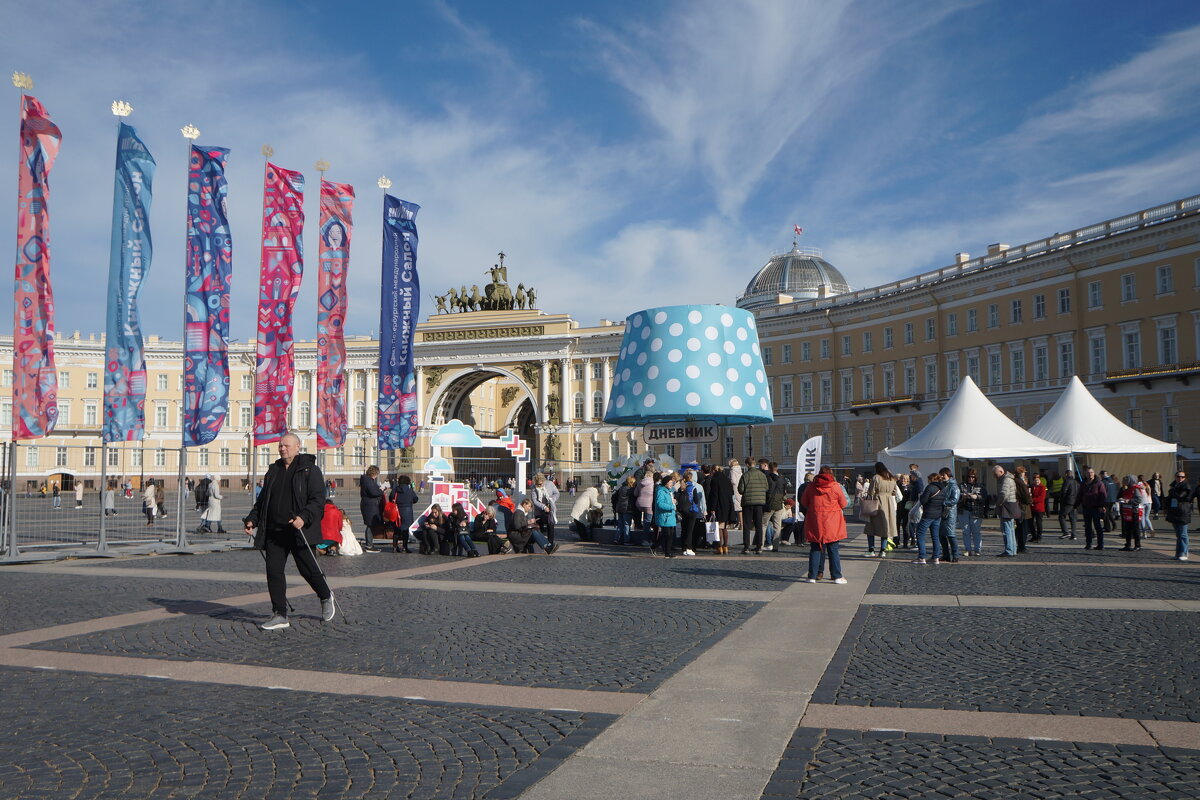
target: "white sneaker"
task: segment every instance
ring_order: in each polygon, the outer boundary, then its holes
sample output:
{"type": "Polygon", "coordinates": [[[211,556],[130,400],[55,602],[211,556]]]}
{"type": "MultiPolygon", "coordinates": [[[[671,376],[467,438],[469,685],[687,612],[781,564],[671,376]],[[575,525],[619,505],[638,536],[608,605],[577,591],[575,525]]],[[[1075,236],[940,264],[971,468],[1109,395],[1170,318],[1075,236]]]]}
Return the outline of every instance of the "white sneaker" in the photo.
{"type": "Polygon", "coordinates": [[[817,580],[812,578],[806,578],[801,581],[804,583],[813,584],[817,583],[817,580]]]}
{"type": "Polygon", "coordinates": [[[843,578],[837,578],[832,582],[840,585],[844,585],[848,583],[847,579],[843,578]]]}
{"type": "Polygon", "coordinates": [[[684,550],[683,553],[684,556],[695,556],[695,552],[691,550],[684,550]]]}
{"type": "Polygon", "coordinates": [[[935,557],[932,561],[933,566],[934,565],[939,565],[940,563],[940,559],[936,558],[935,557]]]}
{"type": "Polygon", "coordinates": [[[911,561],[910,563],[918,565],[924,565],[927,563],[925,559],[918,558],[911,561]]]}
{"type": "Polygon", "coordinates": [[[782,541],[778,543],[781,546],[790,546],[792,542],[786,541],[782,541]]]}
{"type": "Polygon", "coordinates": [[[1179,556],[1178,559],[1180,561],[1188,561],[1189,559],[1187,555],[1182,555],[1184,556],[1179,556]]]}
{"type": "Polygon", "coordinates": [[[866,553],[866,557],[871,558],[877,557],[876,556],[876,554],[874,550],[870,550],[866,553]]]}

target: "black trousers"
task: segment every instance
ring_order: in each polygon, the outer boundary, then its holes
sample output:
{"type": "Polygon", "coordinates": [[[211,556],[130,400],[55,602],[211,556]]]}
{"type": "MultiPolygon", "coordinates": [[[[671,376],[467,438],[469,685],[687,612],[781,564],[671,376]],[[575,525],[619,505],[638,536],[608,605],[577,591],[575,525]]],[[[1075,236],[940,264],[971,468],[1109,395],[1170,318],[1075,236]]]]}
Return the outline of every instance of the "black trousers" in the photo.
{"type": "Polygon", "coordinates": [[[750,548],[750,539],[749,534],[752,527],[754,531],[753,551],[761,550],[763,535],[763,519],[764,505],[743,505],[743,520],[744,524],[743,537],[743,553],[750,548]]]}
{"type": "Polygon", "coordinates": [[[1069,508],[1062,506],[1059,512],[1059,522],[1062,535],[1075,538],[1076,530],[1076,510],[1074,506],[1069,508]]]}
{"type": "Polygon", "coordinates": [[[298,571],[322,601],[331,597],[331,591],[314,558],[311,549],[303,539],[303,533],[288,525],[282,527],[272,526],[267,529],[264,544],[267,583],[273,612],[286,617],[288,609],[284,571],[289,555],[293,558],[298,571]]]}
{"type": "Polygon", "coordinates": [[[698,522],[700,519],[700,515],[688,511],[680,513],[680,523],[681,545],[683,550],[695,550],[696,532],[698,522]]]}
{"type": "Polygon", "coordinates": [[[555,541],[555,528],[551,516],[547,511],[537,514],[536,518],[540,529],[552,546],[555,541]]]}

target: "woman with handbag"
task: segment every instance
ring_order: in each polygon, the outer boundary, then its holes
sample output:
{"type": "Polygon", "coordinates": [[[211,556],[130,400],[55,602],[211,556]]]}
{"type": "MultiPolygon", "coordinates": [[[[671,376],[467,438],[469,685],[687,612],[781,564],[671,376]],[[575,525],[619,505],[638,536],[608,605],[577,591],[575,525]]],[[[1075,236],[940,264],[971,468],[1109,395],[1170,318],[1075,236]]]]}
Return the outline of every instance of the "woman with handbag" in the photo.
{"type": "Polygon", "coordinates": [[[875,473],[869,483],[864,497],[860,503],[860,517],[864,522],[868,545],[868,557],[876,557],[875,538],[879,539],[878,557],[885,556],[896,530],[896,500],[895,493],[897,482],[895,477],[882,462],[876,462],[874,466],[875,473]]]}
{"type": "Polygon", "coordinates": [[[917,541],[918,556],[912,563],[922,565],[927,563],[926,557],[925,534],[928,530],[933,546],[932,563],[936,565],[940,563],[941,554],[940,531],[944,502],[944,488],[940,482],[941,478],[940,473],[931,473],[928,477],[928,482],[920,498],[921,518],[917,526],[915,537],[917,541]]]}

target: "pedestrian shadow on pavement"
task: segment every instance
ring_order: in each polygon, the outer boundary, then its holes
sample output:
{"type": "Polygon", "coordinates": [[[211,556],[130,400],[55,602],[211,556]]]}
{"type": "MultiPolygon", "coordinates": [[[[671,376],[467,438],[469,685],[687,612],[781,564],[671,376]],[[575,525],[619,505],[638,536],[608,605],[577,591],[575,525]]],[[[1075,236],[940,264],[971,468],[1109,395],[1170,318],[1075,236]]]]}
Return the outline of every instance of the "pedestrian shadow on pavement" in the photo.
{"type": "Polygon", "coordinates": [[[783,582],[793,583],[799,580],[801,576],[790,576],[730,569],[706,569],[698,567],[680,567],[672,566],[668,568],[671,572],[678,574],[686,574],[705,577],[715,577],[746,580],[783,582]]]}
{"type": "Polygon", "coordinates": [[[147,600],[163,608],[170,613],[203,616],[229,621],[240,622],[258,622],[264,620],[268,615],[264,613],[256,613],[239,608],[208,601],[173,598],[152,598],[147,598],[147,600]]]}

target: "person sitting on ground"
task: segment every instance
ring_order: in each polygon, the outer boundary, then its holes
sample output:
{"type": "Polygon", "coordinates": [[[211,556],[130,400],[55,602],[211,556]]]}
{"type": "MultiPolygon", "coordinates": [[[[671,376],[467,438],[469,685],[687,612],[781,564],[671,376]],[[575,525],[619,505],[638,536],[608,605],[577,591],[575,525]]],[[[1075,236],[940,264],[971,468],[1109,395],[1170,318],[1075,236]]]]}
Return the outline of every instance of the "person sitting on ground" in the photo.
{"type": "Polygon", "coordinates": [[[471,538],[471,522],[468,514],[461,503],[454,502],[448,521],[448,528],[454,540],[453,553],[456,556],[477,557],[480,555],[471,538]]]}
{"type": "Polygon", "coordinates": [[[541,533],[537,528],[533,515],[533,502],[527,498],[518,505],[513,517],[513,526],[508,533],[508,541],[515,553],[532,552],[531,543],[536,543],[548,554],[553,554],[558,548],[557,544],[551,544],[541,533]]]}
{"type": "Polygon", "coordinates": [[[503,525],[505,532],[511,530],[513,522],[513,516],[516,510],[516,505],[512,497],[504,490],[498,488],[495,493],[497,497],[495,501],[497,518],[503,525]]]}
{"type": "Polygon", "coordinates": [[[340,508],[334,504],[331,500],[327,499],[325,504],[324,513],[320,523],[321,539],[314,545],[314,549],[328,556],[339,556],[342,542],[342,530],[344,515],[340,508]]]}
{"type": "Polygon", "coordinates": [[[489,555],[495,555],[509,552],[506,535],[497,533],[497,522],[496,517],[497,503],[490,503],[484,512],[476,516],[473,525],[472,539],[477,542],[487,543],[489,555]]]}
{"type": "Polygon", "coordinates": [[[439,553],[440,543],[447,520],[439,504],[434,503],[420,522],[418,531],[419,553],[423,555],[433,555],[439,553]]]}

